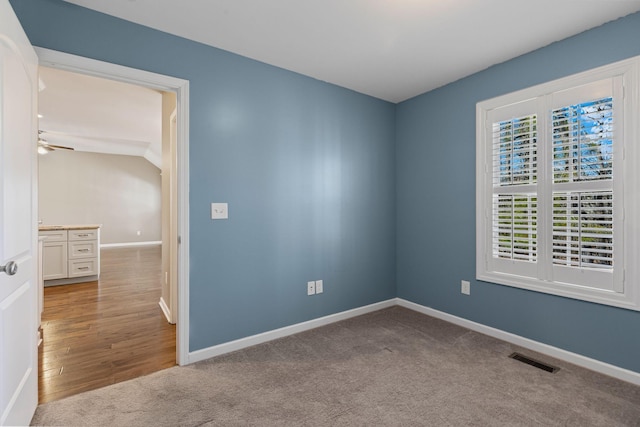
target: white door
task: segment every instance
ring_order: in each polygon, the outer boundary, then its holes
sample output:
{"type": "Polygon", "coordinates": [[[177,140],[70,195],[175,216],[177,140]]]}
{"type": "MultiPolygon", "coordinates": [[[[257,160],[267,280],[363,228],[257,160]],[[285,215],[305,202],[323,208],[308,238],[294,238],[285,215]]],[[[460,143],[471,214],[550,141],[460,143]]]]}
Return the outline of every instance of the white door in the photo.
{"type": "Polygon", "coordinates": [[[36,202],[35,198],[37,118],[37,57],[7,0],[0,0],[0,266],[9,271],[0,271],[0,425],[29,425],[37,404],[38,367],[37,352],[37,229],[37,220],[34,214],[36,202]]]}

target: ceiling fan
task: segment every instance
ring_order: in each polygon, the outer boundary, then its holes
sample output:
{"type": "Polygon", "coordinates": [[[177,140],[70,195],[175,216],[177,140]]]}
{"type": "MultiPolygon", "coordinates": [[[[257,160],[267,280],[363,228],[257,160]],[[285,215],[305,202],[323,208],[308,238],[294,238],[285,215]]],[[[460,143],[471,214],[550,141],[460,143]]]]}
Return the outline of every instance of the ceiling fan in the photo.
{"type": "Polygon", "coordinates": [[[51,151],[54,151],[58,149],[69,150],[74,150],[74,148],[65,146],[50,144],[41,135],[46,132],[39,129],[38,134],[39,134],[38,139],[38,154],[46,154],[51,151]]]}

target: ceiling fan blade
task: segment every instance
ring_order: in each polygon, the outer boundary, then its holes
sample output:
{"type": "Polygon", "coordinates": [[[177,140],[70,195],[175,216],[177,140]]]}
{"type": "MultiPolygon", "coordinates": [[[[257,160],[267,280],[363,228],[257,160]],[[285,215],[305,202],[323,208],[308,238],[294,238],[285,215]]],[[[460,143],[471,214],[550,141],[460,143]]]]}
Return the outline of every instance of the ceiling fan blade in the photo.
{"type": "Polygon", "coordinates": [[[52,150],[55,149],[61,149],[74,151],[75,149],[71,147],[63,146],[52,144],[50,144],[43,138],[39,135],[45,134],[48,132],[43,130],[38,130],[39,137],[38,140],[38,145],[43,146],[52,150]]]}
{"type": "Polygon", "coordinates": [[[45,140],[41,139],[38,142],[38,146],[50,151],[57,149],[61,149],[74,151],[75,149],[71,147],[63,146],[52,144],[47,143],[45,140]]]}
{"type": "Polygon", "coordinates": [[[49,147],[56,149],[61,149],[74,151],[75,149],[71,147],[57,145],[51,144],[45,144],[49,147]]]}

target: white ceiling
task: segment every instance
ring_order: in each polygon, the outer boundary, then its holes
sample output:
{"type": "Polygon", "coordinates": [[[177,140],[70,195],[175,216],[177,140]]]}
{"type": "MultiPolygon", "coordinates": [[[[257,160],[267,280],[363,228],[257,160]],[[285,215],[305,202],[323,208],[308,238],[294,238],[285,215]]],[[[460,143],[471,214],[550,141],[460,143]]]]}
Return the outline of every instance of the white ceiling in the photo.
{"type": "Polygon", "coordinates": [[[640,0],[204,0],[65,0],[72,3],[213,46],[392,102],[402,101],[509,59],[639,10],[640,0]]]}
{"type": "Polygon", "coordinates": [[[159,168],[161,167],[162,109],[162,96],[160,92],[150,89],[133,85],[52,68],[40,67],[39,74],[41,85],[39,96],[39,129],[44,132],[40,136],[50,144],[72,147],[79,151],[129,155],[144,157],[159,168]]]}

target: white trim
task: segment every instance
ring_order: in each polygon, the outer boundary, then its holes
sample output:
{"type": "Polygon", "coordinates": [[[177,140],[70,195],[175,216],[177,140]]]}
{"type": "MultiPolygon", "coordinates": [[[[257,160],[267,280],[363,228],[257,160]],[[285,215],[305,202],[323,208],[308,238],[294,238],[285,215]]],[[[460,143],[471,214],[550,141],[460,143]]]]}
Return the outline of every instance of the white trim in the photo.
{"type": "Polygon", "coordinates": [[[632,71],[640,60],[640,56],[636,56],[571,75],[559,78],[555,80],[543,83],[479,102],[477,103],[486,111],[512,104],[516,104],[529,99],[582,86],[618,75],[622,75],[632,71]]]}
{"type": "MultiPolygon", "coordinates": [[[[168,262],[170,266],[169,289],[169,299],[170,303],[169,307],[170,319],[170,323],[175,324],[178,320],[177,316],[178,310],[178,289],[177,285],[178,277],[178,273],[177,269],[178,263],[178,229],[176,226],[178,216],[177,201],[177,189],[178,187],[176,178],[177,162],[172,161],[168,171],[173,175],[169,182],[169,200],[174,202],[169,203],[169,211],[168,215],[170,223],[168,228],[169,232],[168,240],[174,244],[169,244],[168,262]]],[[[178,136],[177,105],[171,113],[169,119],[169,138],[171,150],[175,150],[175,147],[178,136]]],[[[175,152],[171,152],[169,157],[173,158],[175,152]]],[[[163,237],[163,242],[168,237],[163,237]]]]}
{"type": "Polygon", "coordinates": [[[162,297],[160,297],[159,304],[160,307],[165,317],[169,323],[171,323],[170,312],[168,307],[166,303],[162,297]]]}
{"type": "Polygon", "coordinates": [[[340,321],[394,306],[400,306],[418,312],[422,314],[449,322],[476,332],[484,334],[558,359],[608,376],[640,386],[640,373],[626,369],[530,339],[453,315],[400,298],[396,298],[311,320],[221,344],[188,353],[188,363],[193,363],[239,350],[340,321]]]}
{"type": "Polygon", "coordinates": [[[102,244],[101,243],[100,248],[116,248],[124,247],[147,246],[153,246],[160,245],[163,243],[160,241],[145,241],[143,242],[134,242],[116,243],[112,243],[102,244]]]}
{"type": "Polygon", "coordinates": [[[178,120],[177,156],[178,204],[178,235],[181,240],[178,250],[178,314],[176,351],[177,363],[181,365],[188,363],[189,335],[189,208],[188,204],[189,186],[189,81],[177,78],[82,57],[48,49],[34,47],[39,60],[40,65],[116,80],[159,90],[176,92],[177,98],[178,120]]]}
{"type": "Polygon", "coordinates": [[[602,374],[640,386],[640,373],[626,369],[530,339],[453,315],[400,298],[396,298],[380,302],[277,329],[188,353],[188,363],[193,363],[236,351],[298,333],[393,306],[400,306],[418,312],[422,314],[449,322],[476,332],[484,334],[558,359],[602,374]]]}
{"type": "MultiPolygon", "coordinates": [[[[189,273],[190,269],[189,260],[189,150],[189,81],[184,81],[183,85],[177,92],[177,109],[178,113],[177,128],[177,204],[177,230],[179,242],[177,256],[178,269],[177,290],[178,296],[177,300],[177,323],[176,327],[177,339],[177,364],[182,365],[189,363],[189,296],[190,288],[189,273]]],[[[176,313],[173,313],[174,319],[176,318],[176,313]]]]}
{"type": "Polygon", "coordinates": [[[399,298],[397,298],[397,305],[433,317],[446,321],[483,334],[556,358],[593,371],[619,379],[636,385],[640,385],[640,373],[626,369],[600,361],[578,354],[501,330],[446,313],[399,298]]]}
{"type": "Polygon", "coordinates": [[[53,50],[34,46],[40,65],[94,76],[142,86],[163,91],[177,89],[183,85],[187,81],[182,79],[101,61],[53,50]]]}
{"type": "Polygon", "coordinates": [[[396,305],[396,299],[388,300],[334,314],[292,325],[236,340],[192,352],[189,353],[189,363],[192,363],[218,356],[277,339],[323,326],[386,308],[391,307],[396,305]]]}

